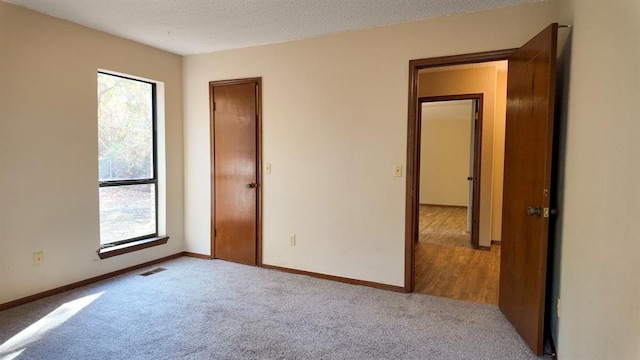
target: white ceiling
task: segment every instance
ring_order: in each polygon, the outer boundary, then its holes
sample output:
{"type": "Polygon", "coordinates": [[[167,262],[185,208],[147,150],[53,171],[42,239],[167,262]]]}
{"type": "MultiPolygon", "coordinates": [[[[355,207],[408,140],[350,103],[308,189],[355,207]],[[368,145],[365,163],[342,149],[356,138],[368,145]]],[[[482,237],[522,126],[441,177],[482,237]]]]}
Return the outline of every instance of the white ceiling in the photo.
{"type": "Polygon", "coordinates": [[[544,0],[3,0],[11,3],[40,12],[181,55],[194,54],[281,42],[328,34],[412,21],[427,18],[488,9],[544,0]]]}

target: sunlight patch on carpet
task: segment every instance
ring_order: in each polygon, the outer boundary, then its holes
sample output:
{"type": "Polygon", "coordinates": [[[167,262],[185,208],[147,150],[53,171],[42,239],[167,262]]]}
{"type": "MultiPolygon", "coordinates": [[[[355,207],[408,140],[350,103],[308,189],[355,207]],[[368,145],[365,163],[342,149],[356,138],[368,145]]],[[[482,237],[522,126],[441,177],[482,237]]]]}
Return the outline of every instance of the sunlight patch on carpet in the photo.
{"type": "Polygon", "coordinates": [[[16,358],[21,355],[24,351],[25,350],[24,348],[20,350],[5,356],[0,357],[0,360],[12,360],[16,358]]]}
{"type": "Polygon", "coordinates": [[[100,292],[95,294],[87,296],[65,303],[44,317],[29,326],[8,340],[0,346],[0,359],[5,360],[12,359],[20,355],[29,344],[39,339],[49,331],[62,324],[105,293],[106,292],[100,292]]]}

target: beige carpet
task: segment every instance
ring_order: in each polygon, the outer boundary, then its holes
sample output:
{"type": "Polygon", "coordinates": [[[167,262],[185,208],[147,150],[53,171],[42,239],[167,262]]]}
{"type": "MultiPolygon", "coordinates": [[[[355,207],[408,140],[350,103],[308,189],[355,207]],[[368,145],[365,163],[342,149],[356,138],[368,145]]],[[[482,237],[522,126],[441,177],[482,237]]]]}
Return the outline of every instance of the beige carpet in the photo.
{"type": "Polygon", "coordinates": [[[215,260],[203,260],[183,257],[160,264],[166,270],[147,276],[140,276],[146,269],[0,312],[0,358],[5,359],[327,359],[505,359],[536,359],[496,307],[415,294],[404,294],[351,285],[215,260]]]}

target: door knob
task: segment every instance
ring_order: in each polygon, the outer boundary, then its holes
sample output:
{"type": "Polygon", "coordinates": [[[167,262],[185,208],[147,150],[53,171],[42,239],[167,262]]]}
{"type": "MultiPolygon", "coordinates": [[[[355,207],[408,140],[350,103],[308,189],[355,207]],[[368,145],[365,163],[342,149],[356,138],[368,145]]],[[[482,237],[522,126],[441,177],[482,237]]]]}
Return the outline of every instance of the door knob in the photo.
{"type": "Polygon", "coordinates": [[[256,187],[258,185],[255,183],[250,183],[246,184],[246,186],[248,189],[252,189],[256,187]]]}
{"type": "Polygon", "coordinates": [[[541,216],[542,212],[542,210],[540,206],[535,206],[537,207],[528,207],[527,210],[527,214],[533,216],[541,216]]]}

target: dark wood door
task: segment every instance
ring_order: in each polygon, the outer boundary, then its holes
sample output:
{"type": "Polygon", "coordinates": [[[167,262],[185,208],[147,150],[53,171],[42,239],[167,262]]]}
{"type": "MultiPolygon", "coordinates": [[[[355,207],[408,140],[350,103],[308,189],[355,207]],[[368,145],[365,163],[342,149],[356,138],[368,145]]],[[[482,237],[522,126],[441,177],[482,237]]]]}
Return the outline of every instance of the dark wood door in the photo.
{"type": "Polygon", "coordinates": [[[257,82],[244,83],[221,85],[212,84],[214,147],[213,165],[214,177],[214,204],[213,208],[214,224],[213,234],[214,238],[214,258],[252,265],[257,265],[257,155],[257,119],[258,121],[257,82]]]}
{"type": "Polygon", "coordinates": [[[521,336],[536,354],[542,355],[545,302],[548,236],[552,155],[556,49],[557,39],[557,24],[552,24],[511,55],[508,67],[506,134],[504,176],[503,222],[502,233],[499,307],[521,336]]]}

